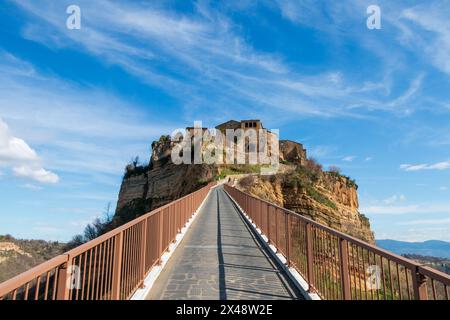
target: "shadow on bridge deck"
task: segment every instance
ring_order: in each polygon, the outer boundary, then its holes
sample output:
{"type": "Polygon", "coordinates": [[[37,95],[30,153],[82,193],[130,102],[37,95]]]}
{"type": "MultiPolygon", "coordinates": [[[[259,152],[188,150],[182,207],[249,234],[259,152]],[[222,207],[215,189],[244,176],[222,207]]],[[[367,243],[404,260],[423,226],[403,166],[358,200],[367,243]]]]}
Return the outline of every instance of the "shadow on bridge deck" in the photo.
{"type": "Polygon", "coordinates": [[[188,232],[154,284],[147,299],[207,299],[211,300],[262,299],[303,299],[301,294],[290,281],[270,255],[265,250],[221,187],[212,190],[212,191],[188,232]]]}

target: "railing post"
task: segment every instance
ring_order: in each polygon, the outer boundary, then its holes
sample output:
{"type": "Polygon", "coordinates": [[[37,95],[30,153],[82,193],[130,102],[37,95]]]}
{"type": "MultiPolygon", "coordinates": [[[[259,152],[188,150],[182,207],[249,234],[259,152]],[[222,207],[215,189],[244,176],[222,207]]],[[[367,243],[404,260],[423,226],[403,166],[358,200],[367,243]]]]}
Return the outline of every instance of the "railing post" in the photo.
{"type": "Polygon", "coordinates": [[[66,263],[58,269],[58,277],[57,290],[56,299],[59,300],[69,300],[69,294],[71,279],[72,263],[72,259],[68,254],[67,258],[68,258],[66,263]]]}
{"type": "Polygon", "coordinates": [[[426,277],[419,272],[418,268],[415,269],[417,270],[413,271],[412,270],[413,280],[413,284],[414,298],[417,300],[428,300],[427,286],[427,282],[426,277]]]}
{"type": "Polygon", "coordinates": [[[339,239],[340,266],[343,299],[346,300],[351,300],[351,290],[349,273],[348,254],[348,244],[347,240],[341,239],[339,239]]]}
{"type": "Polygon", "coordinates": [[[291,230],[290,225],[291,227],[290,220],[290,214],[286,213],[285,214],[285,223],[286,233],[285,231],[286,237],[286,247],[287,263],[289,267],[291,264],[292,247],[291,244],[291,230]]]}
{"type": "Polygon", "coordinates": [[[121,282],[122,262],[123,240],[123,230],[116,236],[115,242],[114,255],[114,261],[112,281],[113,281],[112,286],[112,300],[120,300],[121,288],[121,282]]]}
{"type": "Polygon", "coordinates": [[[141,265],[141,282],[142,282],[140,287],[143,288],[144,286],[144,281],[146,273],[146,264],[147,234],[147,222],[147,218],[143,220],[142,234],[141,253],[141,260],[142,258],[141,265]]]}
{"type": "Polygon", "coordinates": [[[268,203],[267,208],[267,236],[269,243],[272,243],[270,231],[271,227],[270,229],[270,213],[271,209],[270,211],[271,206],[268,203]]]}
{"type": "Polygon", "coordinates": [[[313,262],[314,257],[313,250],[313,243],[312,228],[310,223],[306,223],[306,234],[305,232],[306,240],[306,250],[307,270],[308,282],[309,286],[308,291],[311,292],[313,291],[314,283],[314,272],[313,268],[314,260],[313,262]]]}
{"type": "MultiPolygon", "coordinates": [[[[163,245],[163,229],[164,225],[163,222],[164,218],[163,216],[163,212],[162,210],[158,212],[159,217],[158,232],[158,249],[159,255],[158,260],[158,264],[161,264],[162,262],[161,258],[163,253],[164,248],[163,245]]],[[[175,208],[175,221],[179,220],[177,218],[176,212],[177,214],[177,210],[175,208]]]]}

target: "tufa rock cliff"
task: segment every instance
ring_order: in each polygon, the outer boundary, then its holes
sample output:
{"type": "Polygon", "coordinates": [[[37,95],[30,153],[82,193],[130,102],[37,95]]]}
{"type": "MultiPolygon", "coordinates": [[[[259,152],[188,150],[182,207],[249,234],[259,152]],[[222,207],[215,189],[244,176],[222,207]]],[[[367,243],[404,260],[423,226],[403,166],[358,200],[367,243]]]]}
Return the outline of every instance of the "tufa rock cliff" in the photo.
{"type": "Polygon", "coordinates": [[[280,150],[280,169],[278,174],[271,176],[262,176],[258,175],[260,167],[253,165],[174,165],[171,160],[171,151],[174,145],[169,136],[163,136],[157,141],[153,142],[151,158],[148,165],[142,166],[136,161],[127,166],[120,192],[115,215],[113,219],[113,226],[118,226],[154,209],[194,191],[215,179],[220,179],[230,176],[239,177],[238,187],[256,196],[273,202],[283,207],[290,209],[321,223],[369,242],[374,243],[374,238],[368,219],[358,211],[358,202],[357,187],[355,182],[337,172],[324,172],[321,166],[312,160],[308,160],[306,152],[302,144],[287,140],[281,140],[279,144],[280,150]]]}
{"type": "Polygon", "coordinates": [[[172,163],[170,155],[173,144],[168,136],[162,136],[159,141],[153,142],[151,159],[147,166],[139,166],[137,161],[127,166],[125,174],[120,190],[116,212],[113,222],[115,226],[120,225],[133,219],[145,213],[164,205],[192,192],[199,189],[214,179],[218,175],[217,166],[203,164],[199,165],[176,165],[172,163]]]}
{"type": "Polygon", "coordinates": [[[352,180],[335,172],[324,172],[318,169],[314,170],[305,166],[297,166],[293,165],[283,173],[271,177],[257,176],[249,176],[238,181],[237,187],[249,193],[301,214],[313,220],[373,244],[374,240],[374,235],[370,228],[369,220],[358,211],[358,203],[357,186],[352,180]]]}

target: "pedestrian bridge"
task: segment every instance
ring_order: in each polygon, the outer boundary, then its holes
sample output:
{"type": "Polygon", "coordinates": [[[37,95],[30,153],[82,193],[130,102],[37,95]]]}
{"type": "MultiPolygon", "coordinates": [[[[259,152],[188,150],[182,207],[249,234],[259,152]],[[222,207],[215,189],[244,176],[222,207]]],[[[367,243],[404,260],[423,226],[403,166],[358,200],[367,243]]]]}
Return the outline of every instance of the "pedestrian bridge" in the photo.
{"type": "Polygon", "coordinates": [[[0,284],[0,300],[118,300],[137,299],[228,300],[251,299],[257,300],[278,299],[298,300],[311,299],[377,300],[449,299],[450,276],[394,254],[317,223],[303,216],[247,194],[229,185],[210,184],[197,191],[142,216],[96,239],[55,258],[12,279],[0,284]]]}

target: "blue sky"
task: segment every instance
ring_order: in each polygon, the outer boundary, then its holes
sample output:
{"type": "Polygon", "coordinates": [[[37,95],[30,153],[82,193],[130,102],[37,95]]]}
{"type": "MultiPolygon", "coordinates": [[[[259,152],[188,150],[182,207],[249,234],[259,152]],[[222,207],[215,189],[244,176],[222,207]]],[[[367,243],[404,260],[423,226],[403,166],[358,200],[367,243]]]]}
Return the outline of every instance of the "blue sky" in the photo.
{"type": "Polygon", "coordinates": [[[125,164],[135,155],[148,161],[151,142],[161,135],[199,120],[209,127],[230,119],[260,118],[266,127],[280,130],[281,137],[302,142],[313,156],[326,166],[336,165],[358,181],[361,211],[369,217],[377,237],[411,241],[434,239],[450,241],[450,5],[447,1],[245,1],[101,1],[6,0],[0,6],[0,200],[0,234],[9,233],[17,237],[68,240],[103,211],[109,201],[115,205],[125,164]],[[66,8],[72,4],[81,6],[81,30],[66,29],[66,8]],[[382,30],[368,30],[366,8],[375,3],[381,8],[382,30]]]}

